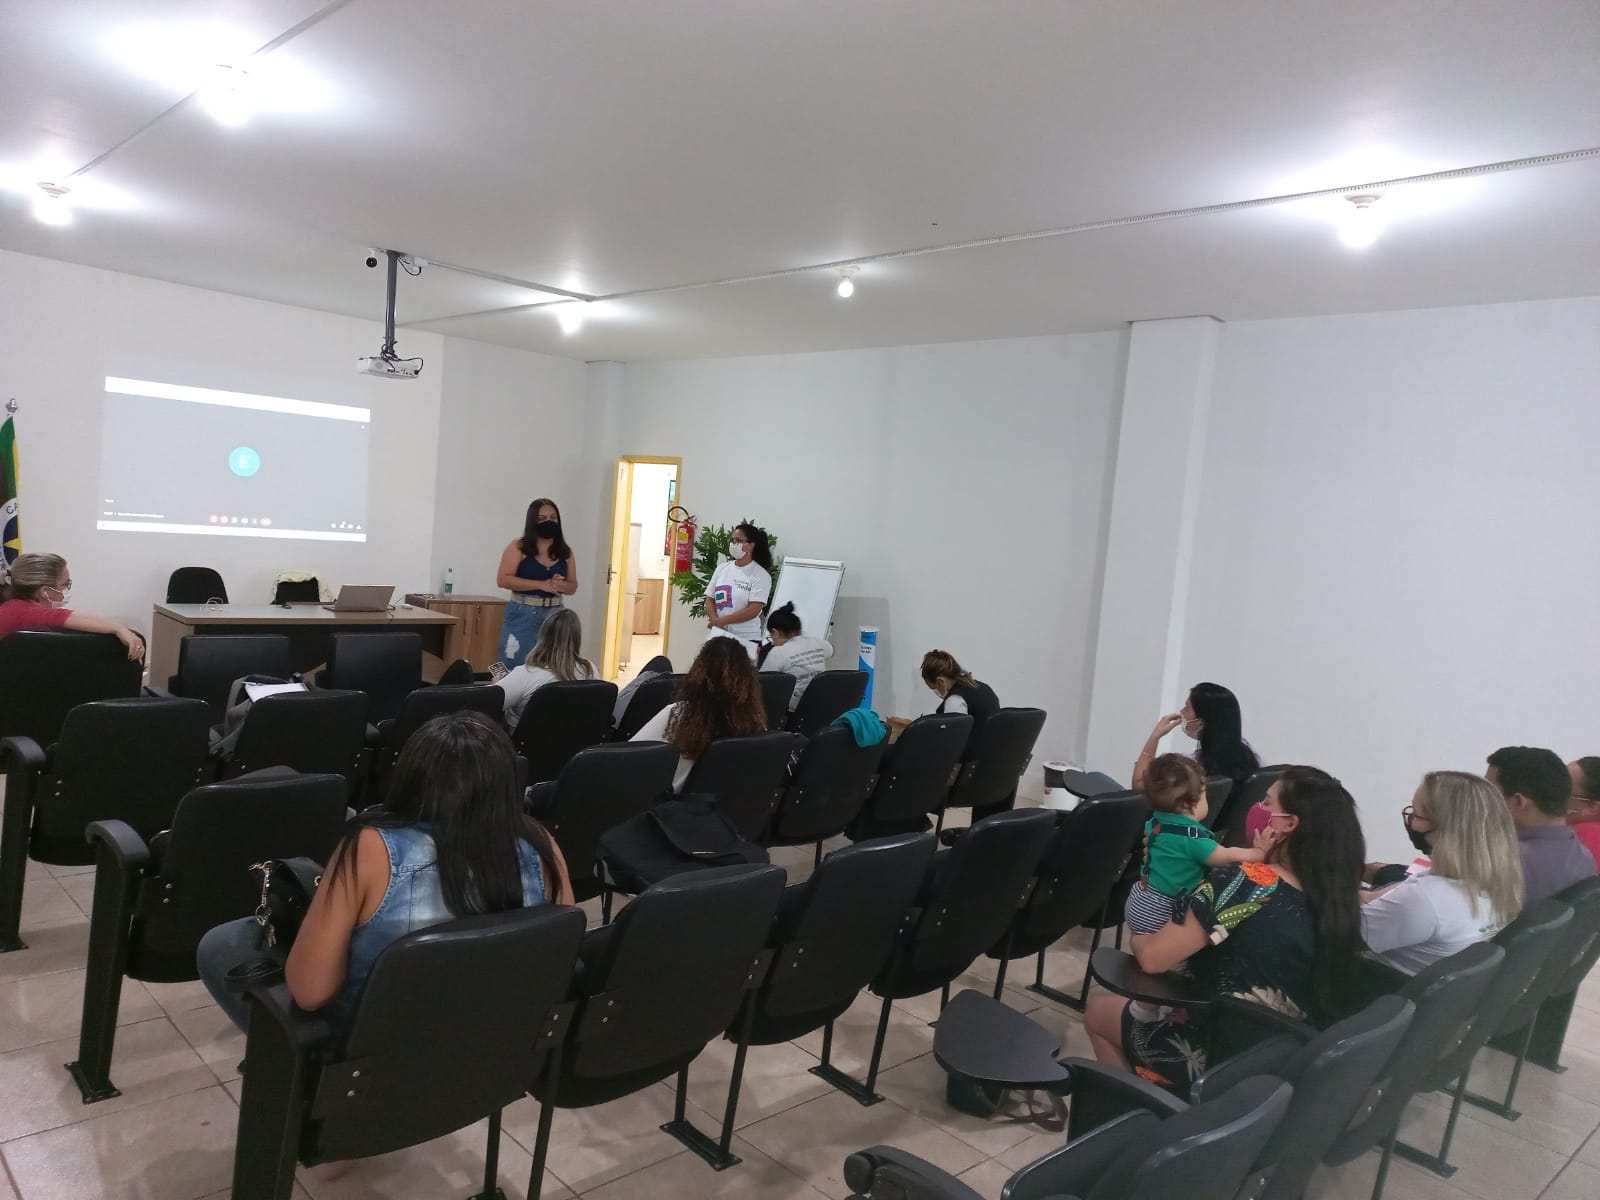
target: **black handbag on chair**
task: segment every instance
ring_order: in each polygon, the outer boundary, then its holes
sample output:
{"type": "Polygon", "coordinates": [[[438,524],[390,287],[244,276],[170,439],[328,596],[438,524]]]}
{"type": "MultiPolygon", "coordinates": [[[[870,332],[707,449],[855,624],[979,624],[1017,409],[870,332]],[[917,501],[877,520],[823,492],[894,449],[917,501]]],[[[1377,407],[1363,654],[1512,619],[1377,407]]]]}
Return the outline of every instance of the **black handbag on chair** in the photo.
{"type": "Polygon", "coordinates": [[[596,855],[598,874],[613,889],[634,895],[656,882],[687,871],[733,865],[770,863],[767,851],[744,838],[718,807],[713,795],[690,795],[671,798],[609,830],[600,838],[596,855]]]}
{"type": "Polygon", "coordinates": [[[299,857],[290,859],[274,859],[252,865],[251,870],[261,872],[263,894],[253,917],[263,929],[264,945],[269,948],[292,946],[323,874],[323,867],[309,858],[299,857]]]}

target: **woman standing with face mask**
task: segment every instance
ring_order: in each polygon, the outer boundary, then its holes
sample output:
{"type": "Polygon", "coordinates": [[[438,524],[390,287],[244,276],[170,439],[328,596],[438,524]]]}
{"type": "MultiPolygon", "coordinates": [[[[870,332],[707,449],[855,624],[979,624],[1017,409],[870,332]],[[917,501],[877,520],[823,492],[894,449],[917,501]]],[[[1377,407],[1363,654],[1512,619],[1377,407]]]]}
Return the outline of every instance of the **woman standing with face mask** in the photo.
{"type": "Polygon", "coordinates": [[[62,629],[113,634],[124,644],[129,659],[139,661],[144,658],[145,646],[142,638],[124,625],[104,617],[67,608],[73,583],[66,562],[60,555],[32,553],[19,556],[12,565],[8,581],[0,586],[0,638],[22,630],[62,629]]]}
{"type": "Polygon", "coordinates": [[[734,526],[728,549],[728,557],[718,565],[706,590],[706,605],[710,637],[731,637],[743,643],[753,663],[761,646],[762,634],[760,616],[772,592],[772,562],[768,533],[747,521],[734,526]]]}
{"type": "Polygon", "coordinates": [[[1159,743],[1168,734],[1181,726],[1186,735],[1198,743],[1191,756],[1206,776],[1224,776],[1238,782],[1260,768],[1260,759],[1243,737],[1240,705],[1230,689],[1213,683],[1202,682],[1193,686],[1181,711],[1163,716],[1153,728],[1134,767],[1132,786],[1141,788],[1146,767],[1156,756],[1159,743]]]}
{"type": "Polygon", "coordinates": [[[535,643],[540,628],[552,611],[562,606],[564,596],[575,594],[579,587],[575,559],[563,533],[559,508],[552,499],[538,498],[528,506],[523,535],[507,545],[498,567],[497,586],[511,591],[511,602],[506,606],[500,638],[499,661],[508,670],[520,665],[535,643]]]}

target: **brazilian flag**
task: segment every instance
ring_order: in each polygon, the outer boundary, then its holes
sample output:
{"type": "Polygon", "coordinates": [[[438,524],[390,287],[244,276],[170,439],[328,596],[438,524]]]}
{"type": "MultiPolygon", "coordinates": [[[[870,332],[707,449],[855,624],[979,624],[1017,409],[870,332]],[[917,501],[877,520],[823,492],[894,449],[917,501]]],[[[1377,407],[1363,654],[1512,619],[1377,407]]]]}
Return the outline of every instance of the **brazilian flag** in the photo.
{"type": "Polygon", "coordinates": [[[3,502],[3,553],[5,565],[8,569],[21,552],[21,543],[18,513],[19,479],[18,458],[13,417],[7,417],[0,429],[0,498],[3,502]]]}

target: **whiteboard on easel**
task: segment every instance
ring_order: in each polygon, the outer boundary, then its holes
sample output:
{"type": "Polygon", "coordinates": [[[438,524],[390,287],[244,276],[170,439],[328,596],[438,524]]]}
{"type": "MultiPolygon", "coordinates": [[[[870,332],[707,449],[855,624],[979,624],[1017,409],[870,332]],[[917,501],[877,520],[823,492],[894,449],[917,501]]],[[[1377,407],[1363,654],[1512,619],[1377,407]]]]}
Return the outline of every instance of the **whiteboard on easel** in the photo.
{"type": "Polygon", "coordinates": [[[844,567],[842,561],[790,557],[783,558],[777,583],[768,611],[769,615],[786,603],[793,602],[805,635],[828,638],[834,607],[841,586],[844,567]]]}

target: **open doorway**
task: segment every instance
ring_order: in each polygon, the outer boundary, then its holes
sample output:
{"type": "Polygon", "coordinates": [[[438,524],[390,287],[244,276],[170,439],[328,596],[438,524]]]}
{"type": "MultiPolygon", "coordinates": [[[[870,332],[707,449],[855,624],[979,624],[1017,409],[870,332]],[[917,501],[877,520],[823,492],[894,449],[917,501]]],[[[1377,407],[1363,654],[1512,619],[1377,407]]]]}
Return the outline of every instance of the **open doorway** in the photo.
{"type": "Polygon", "coordinates": [[[603,677],[625,687],[654,656],[665,653],[671,613],[671,549],[668,511],[679,502],[681,459],[630,454],[616,461],[605,628],[601,668],[603,677]]]}

